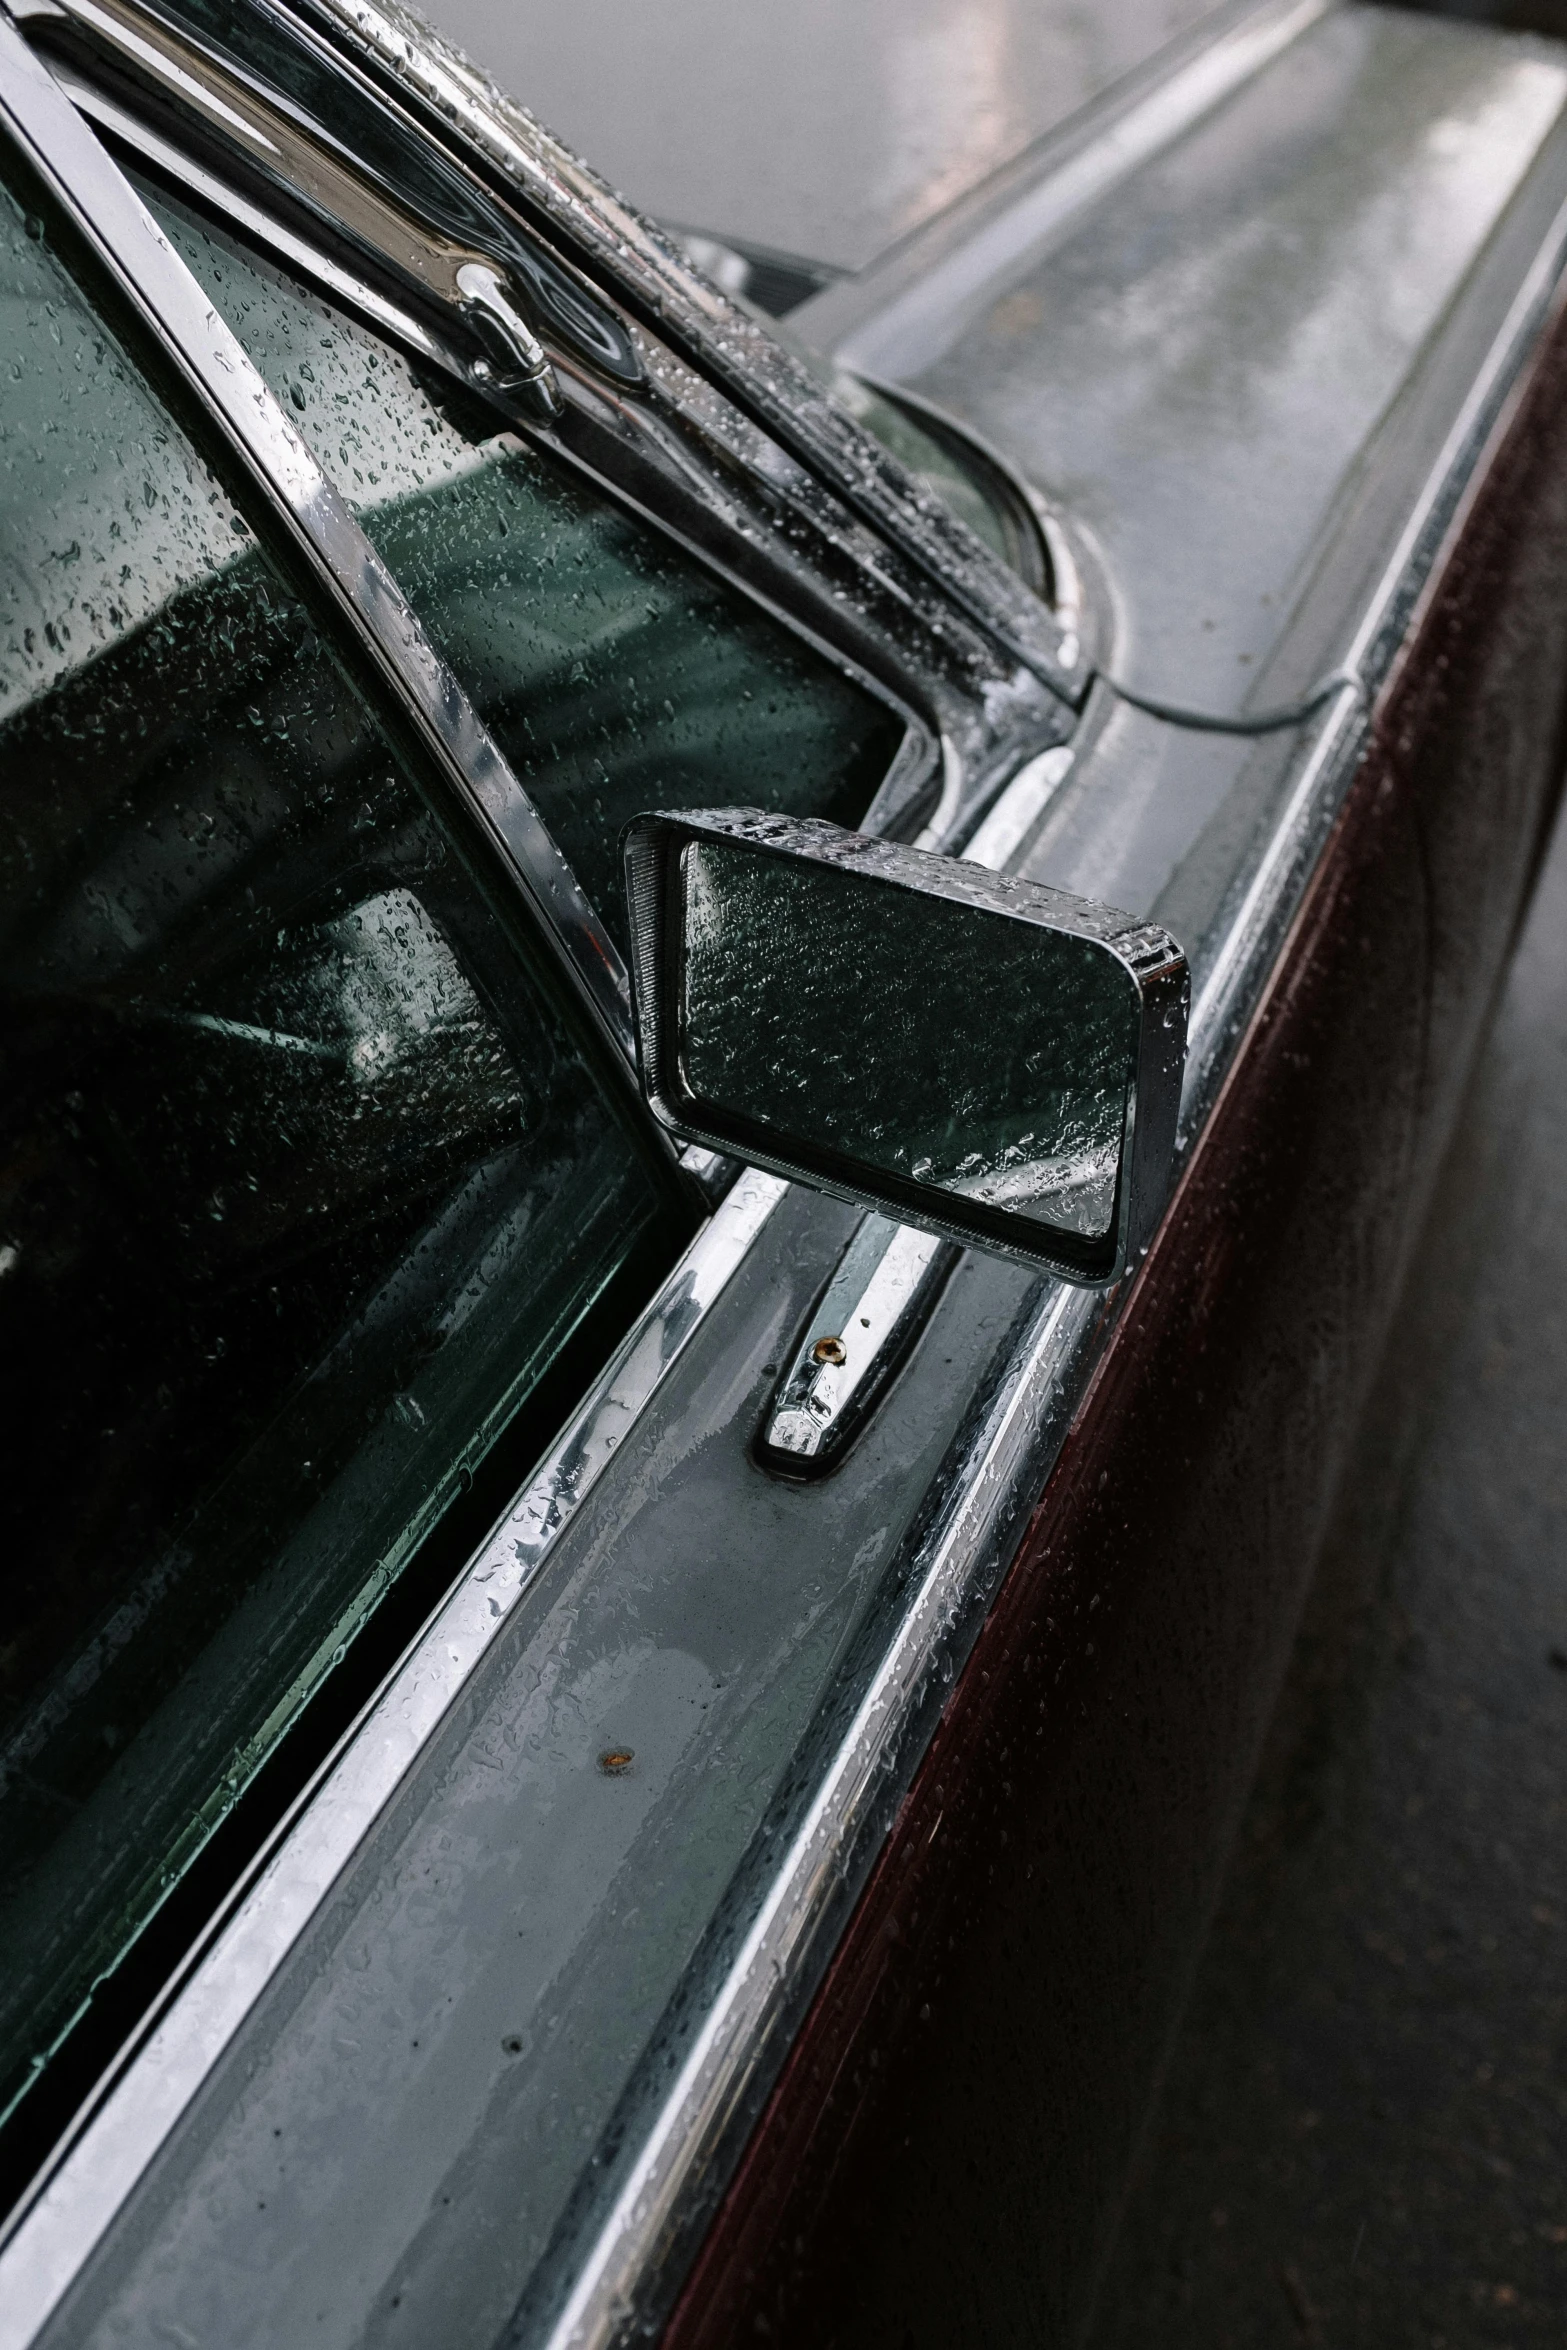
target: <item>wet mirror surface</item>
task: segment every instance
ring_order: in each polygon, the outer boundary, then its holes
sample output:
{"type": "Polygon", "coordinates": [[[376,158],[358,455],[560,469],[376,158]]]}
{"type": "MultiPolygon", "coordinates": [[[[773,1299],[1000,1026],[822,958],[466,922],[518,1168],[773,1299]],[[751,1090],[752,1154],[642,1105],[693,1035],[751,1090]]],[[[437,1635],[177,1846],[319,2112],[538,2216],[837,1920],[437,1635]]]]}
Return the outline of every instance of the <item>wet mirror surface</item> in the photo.
{"type": "Polygon", "coordinates": [[[1009,1211],[1040,1225],[1098,1241],[1110,1233],[1137,1053],[1139,999],[1129,973],[1100,942],[810,862],[788,860],[738,844],[700,840],[681,852],[684,948],[680,1050],[686,1082],[698,1102],[724,1117],[763,1124],[782,1146],[797,1136],[880,1174],[1009,1211]]]}

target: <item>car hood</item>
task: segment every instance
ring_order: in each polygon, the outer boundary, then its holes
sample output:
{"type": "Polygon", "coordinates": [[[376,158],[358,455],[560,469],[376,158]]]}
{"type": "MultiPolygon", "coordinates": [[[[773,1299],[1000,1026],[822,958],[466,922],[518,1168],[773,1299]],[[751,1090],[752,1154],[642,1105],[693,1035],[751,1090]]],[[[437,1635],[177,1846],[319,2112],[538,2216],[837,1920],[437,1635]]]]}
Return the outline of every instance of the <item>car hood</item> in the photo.
{"type": "Polygon", "coordinates": [[[660,8],[619,0],[425,0],[424,14],[643,210],[671,224],[810,258],[835,270],[857,271],[1193,26],[1219,12],[1210,0],[1033,0],[772,0],[769,6],[734,7],[733,0],[667,0],[660,8]]]}

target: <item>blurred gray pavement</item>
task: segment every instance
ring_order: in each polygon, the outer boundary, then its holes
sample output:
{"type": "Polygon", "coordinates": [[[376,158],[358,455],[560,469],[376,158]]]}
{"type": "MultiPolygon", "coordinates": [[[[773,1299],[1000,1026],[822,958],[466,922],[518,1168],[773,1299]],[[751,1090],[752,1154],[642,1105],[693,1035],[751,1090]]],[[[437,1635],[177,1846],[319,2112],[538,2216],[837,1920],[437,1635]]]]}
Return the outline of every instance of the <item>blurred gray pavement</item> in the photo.
{"type": "Polygon", "coordinates": [[[1560,825],[1414,1266],[1315,1589],[1270,1745],[1100,2304],[1091,2350],[1470,2350],[1567,2343],[1567,825],[1560,825]]]}

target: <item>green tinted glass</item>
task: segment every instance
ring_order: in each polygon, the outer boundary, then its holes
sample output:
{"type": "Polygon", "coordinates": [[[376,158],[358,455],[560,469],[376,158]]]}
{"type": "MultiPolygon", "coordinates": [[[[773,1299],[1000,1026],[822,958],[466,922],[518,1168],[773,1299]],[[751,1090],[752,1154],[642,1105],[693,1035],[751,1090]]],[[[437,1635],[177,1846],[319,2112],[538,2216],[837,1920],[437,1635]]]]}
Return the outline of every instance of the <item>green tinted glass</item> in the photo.
{"type": "Polygon", "coordinates": [[[508,912],[409,778],[226,495],[2,188],[0,192],[0,1120],[0,1576],[0,2106],[31,2077],[505,1431],[531,1397],[546,1420],[571,1398],[539,1384],[594,1301],[676,1244],[635,1149],[513,945],[508,912]]]}
{"type": "Polygon", "coordinates": [[[663,537],[618,509],[466,399],[460,409],[395,351],[149,187],[146,198],[348,498],[612,928],[624,937],[618,838],[634,814],[662,807],[737,803],[853,824],[863,813],[900,745],[904,722],[886,705],[663,537]]]}
{"type": "Polygon", "coordinates": [[[1018,492],[967,436],[941,426],[844,370],[834,368],[827,379],[834,394],[916,479],[936,496],[1012,569],[1041,594],[1050,594],[1049,564],[1039,527],[1018,492]]]}

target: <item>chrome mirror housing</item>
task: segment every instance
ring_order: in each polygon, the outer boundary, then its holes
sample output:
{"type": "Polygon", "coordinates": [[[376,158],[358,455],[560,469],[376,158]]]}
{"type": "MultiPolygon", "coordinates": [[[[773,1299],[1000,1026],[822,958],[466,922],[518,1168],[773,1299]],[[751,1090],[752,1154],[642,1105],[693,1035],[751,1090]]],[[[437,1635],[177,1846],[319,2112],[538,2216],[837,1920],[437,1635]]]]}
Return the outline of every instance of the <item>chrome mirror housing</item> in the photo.
{"type": "Polygon", "coordinates": [[[1029,882],[836,827],[742,810],[645,814],[628,827],[624,842],[643,1092],[670,1132],[960,1241],[1010,1255],[1087,1286],[1113,1282],[1145,1247],[1166,1198],[1184,1061],[1190,978],[1181,948],[1156,925],[1029,882]]]}

